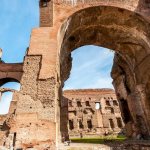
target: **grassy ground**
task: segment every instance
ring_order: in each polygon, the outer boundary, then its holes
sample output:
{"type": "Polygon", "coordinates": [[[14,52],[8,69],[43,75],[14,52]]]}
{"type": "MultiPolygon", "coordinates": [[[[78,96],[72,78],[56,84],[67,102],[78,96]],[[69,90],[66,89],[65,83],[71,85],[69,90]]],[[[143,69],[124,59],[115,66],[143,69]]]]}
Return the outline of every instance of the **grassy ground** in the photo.
{"type": "Polygon", "coordinates": [[[100,144],[104,144],[106,142],[116,142],[117,141],[122,142],[127,138],[123,136],[114,137],[110,136],[106,136],[108,137],[99,137],[85,138],[71,138],[71,141],[74,143],[87,143],[100,144]]]}

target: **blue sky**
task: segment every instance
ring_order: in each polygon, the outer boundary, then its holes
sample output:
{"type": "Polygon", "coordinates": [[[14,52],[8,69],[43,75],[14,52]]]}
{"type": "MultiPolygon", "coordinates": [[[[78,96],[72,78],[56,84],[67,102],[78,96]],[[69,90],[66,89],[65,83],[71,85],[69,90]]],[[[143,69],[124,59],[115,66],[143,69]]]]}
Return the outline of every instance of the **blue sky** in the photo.
{"type": "MultiPolygon", "coordinates": [[[[0,11],[1,9],[0,18],[0,46],[3,50],[2,60],[7,63],[11,63],[22,62],[27,48],[29,45],[31,30],[39,26],[39,7],[38,0],[0,0],[0,11]]],[[[106,49],[95,46],[84,46],[72,52],[73,62],[73,66],[71,72],[70,78],[66,81],[64,89],[91,88],[112,88],[112,83],[111,85],[112,80],[110,77],[110,73],[112,65],[113,59],[113,53],[106,49]]],[[[6,104],[7,108],[12,97],[11,93],[7,93],[9,94],[4,94],[3,98],[0,102],[0,113],[8,111],[8,108],[2,110],[6,104]],[[4,103],[4,99],[6,99],[4,103]]],[[[19,87],[17,83],[8,84],[10,88],[14,88],[19,87]]]]}
{"type": "Polygon", "coordinates": [[[88,88],[113,88],[112,84],[112,80],[110,76],[110,74],[113,62],[114,52],[113,52],[108,49],[96,46],[89,45],[91,46],[84,46],[79,48],[72,52],[73,61],[72,66],[70,77],[65,83],[65,85],[64,89],[81,89],[88,88]]]}
{"type": "Polygon", "coordinates": [[[0,11],[1,9],[0,16],[0,46],[3,50],[3,54],[2,59],[6,62],[22,62],[25,54],[26,48],[28,47],[29,43],[30,36],[32,28],[40,26],[39,25],[39,15],[38,0],[0,0],[0,11]]]}

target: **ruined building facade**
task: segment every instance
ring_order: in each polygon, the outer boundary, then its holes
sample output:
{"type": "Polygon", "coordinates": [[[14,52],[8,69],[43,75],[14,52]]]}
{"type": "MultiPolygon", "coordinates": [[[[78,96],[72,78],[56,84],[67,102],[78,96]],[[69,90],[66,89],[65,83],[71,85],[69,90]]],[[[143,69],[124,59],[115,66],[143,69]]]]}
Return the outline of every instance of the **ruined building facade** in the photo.
{"type": "Polygon", "coordinates": [[[67,99],[68,103],[68,128],[69,132],[68,132],[70,137],[74,136],[80,136],[81,133],[84,137],[87,136],[102,136],[109,133],[110,134],[117,134],[122,131],[124,124],[121,115],[119,107],[119,104],[115,94],[114,90],[110,89],[84,89],[80,90],[67,90],[63,92],[64,97],[67,99]]]}
{"type": "Polygon", "coordinates": [[[13,147],[16,149],[28,149],[32,148],[37,149],[56,149],[61,141],[61,127],[62,123],[60,117],[61,108],[63,105],[62,88],[65,82],[69,77],[71,66],[71,52],[77,48],[82,46],[91,44],[108,48],[115,51],[115,55],[114,62],[111,74],[118,100],[121,106],[122,117],[125,122],[125,128],[129,131],[128,136],[135,138],[139,133],[146,139],[148,139],[150,135],[150,52],[150,0],[52,0],[40,0],[40,27],[32,30],[30,42],[23,64],[9,64],[1,62],[0,65],[0,81],[1,85],[9,80],[14,80],[21,83],[21,89],[19,92],[15,92],[13,98],[10,110],[8,114],[0,117],[1,124],[0,129],[0,133],[1,139],[0,144],[7,147],[13,147]]]}

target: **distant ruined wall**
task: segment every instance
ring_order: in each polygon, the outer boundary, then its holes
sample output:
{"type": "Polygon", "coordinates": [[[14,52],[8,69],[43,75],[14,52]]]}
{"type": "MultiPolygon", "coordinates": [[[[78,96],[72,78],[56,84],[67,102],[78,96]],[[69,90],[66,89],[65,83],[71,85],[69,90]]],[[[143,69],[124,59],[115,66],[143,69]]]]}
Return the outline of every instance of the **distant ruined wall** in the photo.
{"type": "Polygon", "coordinates": [[[60,127],[61,137],[65,137],[65,140],[69,140],[68,127],[68,118],[69,120],[68,109],[69,109],[68,106],[68,99],[67,98],[63,96],[61,101],[60,112],[60,127]]]}
{"type": "MultiPolygon", "coordinates": [[[[113,134],[118,134],[118,133],[123,131],[124,124],[122,120],[120,111],[117,98],[116,97],[115,92],[111,89],[82,89],[80,90],[65,90],[63,94],[68,103],[68,124],[69,136],[80,136],[81,132],[84,137],[87,136],[102,136],[106,133],[113,134]]],[[[61,109],[65,111],[63,106],[61,109]]],[[[61,118],[62,121],[66,118],[61,118]]],[[[61,121],[61,126],[63,126],[63,124],[61,121]]]]}
{"type": "MultiPolygon", "coordinates": [[[[24,64],[24,68],[23,66],[24,73],[21,80],[21,84],[22,84],[19,96],[19,100],[17,104],[16,117],[16,125],[15,129],[17,133],[16,140],[16,148],[20,148],[25,147],[25,148],[32,147],[46,148],[54,146],[55,142],[56,134],[55,113],[55,80],[53,77],[45,79],[39,79],[39,73],[41,65],[41,56],[32,55],[28,55],[25,57],[24,64]],[[26,134],[26,136],[23,135],[26,134]]],[[[29,51],[28,54],[30,53],[29,51]]]]}

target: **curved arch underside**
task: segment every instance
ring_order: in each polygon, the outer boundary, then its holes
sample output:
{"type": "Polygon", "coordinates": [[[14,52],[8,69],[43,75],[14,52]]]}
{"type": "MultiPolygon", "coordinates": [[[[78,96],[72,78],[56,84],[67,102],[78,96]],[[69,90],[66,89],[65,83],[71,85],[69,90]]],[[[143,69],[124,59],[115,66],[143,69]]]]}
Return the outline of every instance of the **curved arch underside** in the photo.
{"type": "MultiPolygon", "coordinates": [[[[12,79],[21,80],[21,91],[16,94],[15,100],[11,110],[10,109],[11,118],[9,118],[7,123],[11,129],[10,133],[14,133],[15,149],[26,149],[30,147],[42,149],[56,149],[55,143],[60,143],[60,126],[63,125],[60,121],[60,107],[63,108],[62,91],[62,87],[64,82],[69,76],[71,68],[71,51],[72,51],[81,46],[90,44],[105,47],[115,51],[115,55],[114,62],[111,74],[118,99],[123,109],[122,114],[126,119],[126,123],[131,129],[133,124],[137,131],[141,133],[146,139],[150,134],[150,100],[149,102],[150,92],[150,59],[149,55],[150,49],[150,0],[65,0],[54,0],[49,1],[41,0],[42,4],[40,7],[40,23],[41,27],[37,28],[32,31],[30,45],[24,60],[23,69],[21,65],[14,69],[13,65],[0,64],[0,79],[8,78],[12,79]],[[52,131],[50,136],[49,131],[52,131]]],[[[6,137],[0,144],[4,145],[6,137]]]]}
{"type": "MultiPolygon", "coordinates": [[[[142,63],[144,58],[149,54],[149,50],[150,44],[149,40],[150,36],[150,24],[144,20],[141,16],[137,14],[120,8],[100,6],[101,7],[93,7],[84,9],[77,12],[70,17],[63,25],[60,32],[64,35],[62,46],[60,53],[62,53],[61,58],[61,62],[63,61],[64,53],[69,56],[71,51],[75,49],[84,45],[89,45],[91,44],[108,48],[113,50],[117,52],[121,56],[125,59],[129,66],[130,70],[135,71],[134,68],[138,68],[138,65],[142,63]]],[[[64,64],[61,65],[64,66],[64,64]]]]}
{"type": "Polygon", "coordinates": [[[0,86],[4,85],[5,83],[12,82],[20,83],[20,81],[14,78],[3,78],[1,79],[0,80],[0,86]]]}

